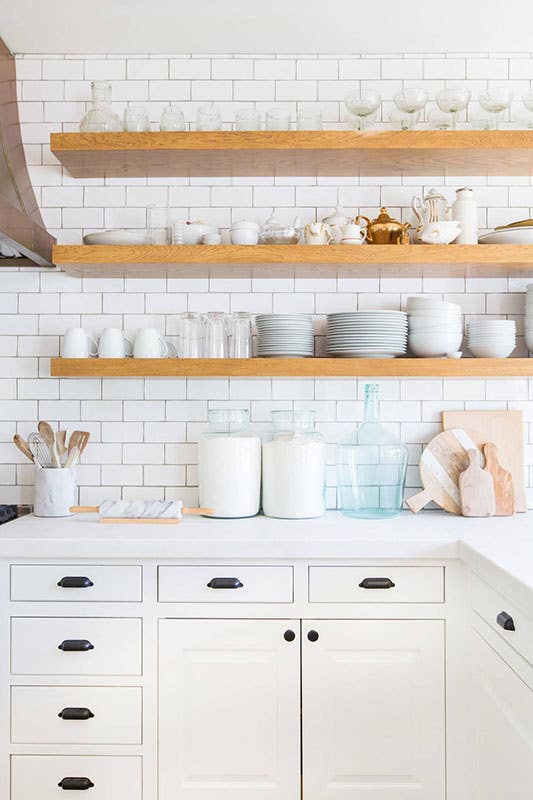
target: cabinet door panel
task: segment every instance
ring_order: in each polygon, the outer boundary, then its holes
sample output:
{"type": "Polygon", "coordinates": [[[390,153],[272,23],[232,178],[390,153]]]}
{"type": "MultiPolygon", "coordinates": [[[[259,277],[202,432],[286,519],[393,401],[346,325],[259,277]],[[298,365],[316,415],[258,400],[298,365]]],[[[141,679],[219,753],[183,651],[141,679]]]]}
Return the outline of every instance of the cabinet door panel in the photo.
{"type": "Polygon", "coordinates": [[[445,793],[444,627],[442,621],[360,620],[331,621],[304,622],[302,634],[303,650],[302,676],[303,684],[303,779],[305,800],[390,800],[443,800],[445,793]],[[319,634],[318,640],[310,641],[306,635],[311,628],[319,634]]]}
{"type": "Polygon", "coordinates": [[[473,800],[531,800],[533,781],[533,692],[521,679],[478,634],[474,633],[474,650],[475,732],[475,767],[473,785],[473,800]]]}
{"type": "Polygon", "coordinates": [[[294,800],[300,796],[300,649],[299,622],[274,620],[161,620],[160,626],[160,800],[260,800],[294,800]],[[297,633],[293,642],[283,638],[287,628],[297,633]]]}

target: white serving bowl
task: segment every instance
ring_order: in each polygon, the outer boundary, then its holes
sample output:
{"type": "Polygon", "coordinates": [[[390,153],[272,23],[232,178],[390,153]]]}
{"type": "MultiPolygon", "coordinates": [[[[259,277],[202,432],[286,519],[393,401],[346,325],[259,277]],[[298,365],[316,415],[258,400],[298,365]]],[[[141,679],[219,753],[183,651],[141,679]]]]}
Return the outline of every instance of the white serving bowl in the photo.
{"type": "Polygon", "coordinates": [[[454,310],[460,312],[462,309],[460,305],[446,301],[431,299],[433,298],[417,297],[408,297],[406,304],[408,310],[412,309],[415,310],[426,310],[433,309],[437,310],[441,309],[450,311],[454,310]]]}
{"type": "Polygon", "coordinates": [[[475,357],[486,358],[507,358],[513,351],[516,345],[509,346],[493,345],[474,345],[469,343],[468,347],[470,351],[475,357]]]}
{"type": "Polygon", "coordinates": [[[452,352],[458,351],[462,341],[462,333],[454,334],[437,333],[430,336],[425,335],[410,335],[408,340],[409,348],[413,354],[419,357],[440,357],[452,352]]]}

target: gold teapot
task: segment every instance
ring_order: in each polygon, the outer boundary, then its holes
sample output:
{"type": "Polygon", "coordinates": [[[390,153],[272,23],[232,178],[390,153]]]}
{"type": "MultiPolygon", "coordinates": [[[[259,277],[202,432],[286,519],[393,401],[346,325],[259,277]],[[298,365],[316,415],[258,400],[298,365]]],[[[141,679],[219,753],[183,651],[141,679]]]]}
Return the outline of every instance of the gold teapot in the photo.
{"type": "Polygon", "coordinates": [[[410,241],[407,229],[411,227],[410,223],[402,223],[390,217],[387,211],[386,207],[382,207],[377,218],[372,220],[362,215],[357,216],[355,222],[361,226],[361,221],[366,222],[367,240],[368,244],[409,244],[410,241]]]}

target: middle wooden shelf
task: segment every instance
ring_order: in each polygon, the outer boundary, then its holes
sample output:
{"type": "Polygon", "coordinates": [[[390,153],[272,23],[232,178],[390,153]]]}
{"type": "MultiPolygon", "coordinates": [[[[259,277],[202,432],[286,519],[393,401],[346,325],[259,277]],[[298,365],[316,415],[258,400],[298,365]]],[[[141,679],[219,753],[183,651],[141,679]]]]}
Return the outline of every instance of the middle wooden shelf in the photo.
{"type": "Polygon", "coordinates": [[[54,247],[53,258],[55,264],[70,275],[92,277],[241,277],[244,271],[259,277],[277,277],[292,273],[298,277],[323,277],[335,274],[350,277],[508,277],[533,277],[533,245],[479,245],[331,245],[327,246],[299,245],[215,245],[178,246],[172,245],[145,245],[139,246],[111,245],[58,245],[54,247]]]}

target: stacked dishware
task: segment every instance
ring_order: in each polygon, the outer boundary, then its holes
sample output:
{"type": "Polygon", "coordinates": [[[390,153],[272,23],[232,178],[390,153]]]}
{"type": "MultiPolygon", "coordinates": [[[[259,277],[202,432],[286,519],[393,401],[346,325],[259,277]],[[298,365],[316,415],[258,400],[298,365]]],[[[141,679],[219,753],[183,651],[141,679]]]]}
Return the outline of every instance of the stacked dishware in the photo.
{"type": "Polygon", "coordinates": [[[468,324],[467,344],[470,351],[475,357],[490,358],[507,358],[516,347],[516,325],[514,320],[480,320],[468,324]]]}
{"type": "Polygon", "coordinates": [[[314,353],[313,320],[311,316],[302,314],[263,314],[256,317],[256,324],[258,337],[257,342],[257,357],[312,357],[314,353]]]}
{"type": "Polygon", "coordinates": [[[462,310],[460,305],[444,301],[421,297],[409,297],[407,301],[407,308],[409,328],[409,350],[417,357],[440,357],[453,354],[460,350],[463,335],[462,310]]]}
{"type": "Polygon", "coordinates": [[[529,284],[526,288],[525,326],[525,339],[526,345],[529,351],[533,351],[533,284],[529,284]]]}
{"type": "Polygon", "coordinates": [[[392,358],[405,355],[407,347],[407,313],[399,311],[377,310],[349,312],[331,314],[327,316],[327,352],[329,356],[339,357],[382,358],[392,358]]]}

